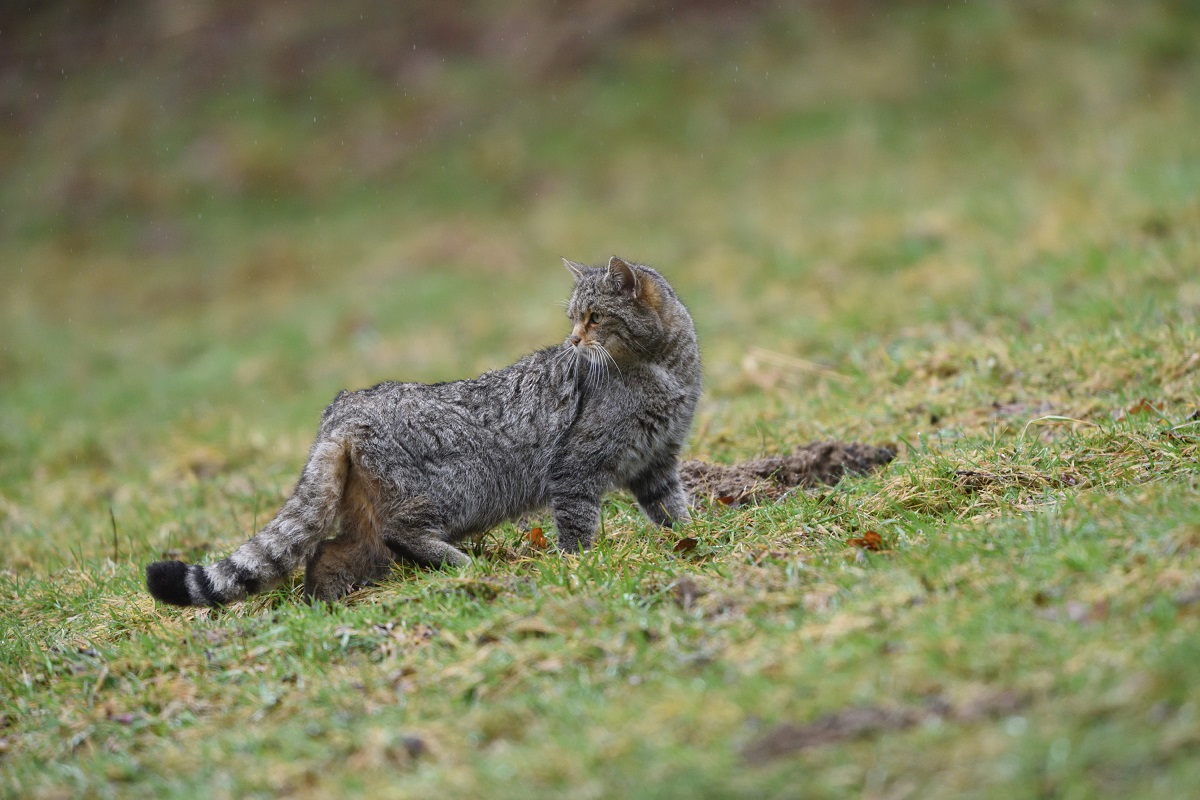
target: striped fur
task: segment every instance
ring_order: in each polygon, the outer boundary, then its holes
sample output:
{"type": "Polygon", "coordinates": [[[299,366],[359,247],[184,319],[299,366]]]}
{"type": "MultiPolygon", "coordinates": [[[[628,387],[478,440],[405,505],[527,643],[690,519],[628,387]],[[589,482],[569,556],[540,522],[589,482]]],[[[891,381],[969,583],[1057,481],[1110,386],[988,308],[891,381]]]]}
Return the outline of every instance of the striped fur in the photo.
{"type": "Polygon", "coordinates": [[[463,565],[469,560],[456,544],[534,509],[551,507],[562,552],[576,552],[591,546],[599,523],[601,496],[612,488],[629,488],[650,520],[665,526],[688,518],[687,502],[679,480],[677,457],[688,432],[700,390],[699,354],[692,320],[668,283],[655,270],[614,257],[606,267],[592,268],[566,261],[577,282],[567,310],[574,329],[564,344],[535,352],[509,367],[468,380],[431,385],[389,382],[361,391],[340,393],[324,411],[316,440],[295,491],[274,519],[230,556],[208,567],[164,561],[147,566],[147,587],[157,599],[179,605],[223,605],[269,589],[304,564],[306,595],[330,601],[386,574],[395,558],[426,566],[463,565]]]}

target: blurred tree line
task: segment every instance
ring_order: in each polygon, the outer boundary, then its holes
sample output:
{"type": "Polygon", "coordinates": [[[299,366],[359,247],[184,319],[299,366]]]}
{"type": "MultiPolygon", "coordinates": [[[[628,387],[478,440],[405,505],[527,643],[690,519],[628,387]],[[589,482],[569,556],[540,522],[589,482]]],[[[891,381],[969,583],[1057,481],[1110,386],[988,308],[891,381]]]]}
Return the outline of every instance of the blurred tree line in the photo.
{"type": "MultiPolygon", "coordinates": [[[[914,0],[691,0],[471,0],[467,2],[356,0],[329,3],[322,0],[33,0],[0,3],[0,232],[37,229],[42,219],[71,224],[243,194],[310,198],[369,179],[398,181],[429,145],[466,130],[528,140],[531,129],[554,123],[555,108],[530,102],[588,76],[657,81],[649,64],[690,78],[663,80],[662,104],[678,116],[688,105],[679,90],[704,100],[709,75],[758,48],[776,59],[800,56],[818,41],[839,43],[846,61],[868,57],[873,39],[908,35],[930,63],[945,63],[947,54],[968,66],[1014,58],[995,42],[1016,36],[1096,37],[1134,48],[1157,75],[1195,61],[1200,43],[1200,0],[1170,0],[1141,4],[1076,0],[1056,4],[1018,0],[980,6],[914,0]]],[[[647,115],[610,101],[608,109],[576,97],[572,109],[594,105],[600,113],[628,114],[625,124],[647,125],[647,115]]],[[[793,103],[788,87],[774,83],[780,106],[793,103]]],[[[840,91],[852,94],[860,88],[848,83],[840,91]]],[[[495,149],[511,146],[495,135],[495,149]]]]}
{"type": "MultiPolygon", "coordinates": [[[[604,59],[620,59],[622,39],[635,31],[704,26],[720,35],[756,19],[772,5],[766,0],[696,0],[687,3],[634,0],[474,0],[467,2],[356,0],[328,4],[319,0],[262,0],[252,3],[223,0],[54,0],[0,4],[0,107],[10,122],[27,122],[54,99],[54,89],[70,73],[102,66],[138,70],[140,65],[161,61],[178,72],[181,90],[203,90],[240,77],[258,79],[276,91],[297,90],[324,68],[350,66],[382,80],[399,81],[427,69],[430,61],[466,57],[484,60],[534,80],[604,59]]],[[[834,17],[848,19],[880,4],[871,0],[831,1],[812,4],[834,17]]]]}

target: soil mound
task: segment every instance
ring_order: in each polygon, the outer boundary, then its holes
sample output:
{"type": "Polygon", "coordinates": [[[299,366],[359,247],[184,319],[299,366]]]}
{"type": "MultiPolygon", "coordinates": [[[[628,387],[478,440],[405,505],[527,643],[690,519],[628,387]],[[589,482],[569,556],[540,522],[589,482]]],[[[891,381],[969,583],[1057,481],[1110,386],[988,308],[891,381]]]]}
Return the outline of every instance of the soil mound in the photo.
{"type": "Polygon", "coordinates": [[[845,475],[865,474],[892,461],[896,454],[893,447],[831,441],[813,443],[796,448],[790,456],[771,456],[731,465],[723,465],[697,461],[685,461],[680,464],[681,479],[693,502],[715,500],[728,505],[752,504],[776,500],[794,488],[837,484],[845,475]]]}

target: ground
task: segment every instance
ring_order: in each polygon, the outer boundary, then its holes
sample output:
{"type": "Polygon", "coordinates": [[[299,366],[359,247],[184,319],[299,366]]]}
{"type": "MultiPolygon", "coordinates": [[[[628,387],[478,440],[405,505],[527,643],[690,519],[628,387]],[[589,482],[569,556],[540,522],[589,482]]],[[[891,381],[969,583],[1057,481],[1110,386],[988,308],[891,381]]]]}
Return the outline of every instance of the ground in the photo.
{"type": "Polygon", "coordinates": [[[398,23],[378,4],[255,3],[254,10],[132,2],[1,23],[0,141],[0,787],[10,797],[162,796],[769,797],[1189,797],[1200,787],[1200,467],[1200,152],[1200,39],[1189,3],[931,4],[859,2],[788,9],[708,2],[674,15],[613,4],[561,13],[534,3],[439,12],[420,2],[398,23]],[[599,546],[579,561],[546,550],[548,519],[501,527],[479,541],[465,570],[406,570],[334,607],[305,605],[298,581],[220,612],[157,606],[142,586],[143,565],[166,554],[199,561],[226,554],[271,515],[294,483],[324,405],[339,391],[389,378],[434,381],[475,374],[566,336],[564,256],[598,263],[614,253],[654,265],[672,281],[698,321],[706,385],[686,457],[724,466],[782,454],[821,440],[887,447],[896,458],[875,470],[749,502],[715,491],[684,530],[654,529],[621,493],[607,500],[599,546]]]}

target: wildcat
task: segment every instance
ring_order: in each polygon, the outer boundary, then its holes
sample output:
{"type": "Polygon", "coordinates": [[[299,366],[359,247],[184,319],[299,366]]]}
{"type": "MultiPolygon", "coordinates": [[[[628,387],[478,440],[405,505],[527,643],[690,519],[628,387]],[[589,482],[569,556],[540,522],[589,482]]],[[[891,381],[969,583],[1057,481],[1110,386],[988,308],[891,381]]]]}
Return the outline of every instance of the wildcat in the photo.
{"type": "Polygon", "coordinates": [[[649,520],[667,527],[690,518],[678,471],[678,455],[691,424],[701,384],[699,352],[692,318],[666,280],[654,269],[613,256],[606,267],[589,267],[563,259],[576,280],[566,313],[574,328],[562,345],[539,350],[512,365],[474,379],[435,384],[386,382],[365,390],[339,393],[324,411],[315,443],[296,487],[275,518],[227,558],[206,567],[168,560],[152,563],[146,568],[147,589],[159,600],[178,605],[223,605],[269,589],[305,563],[305,593],[311,599],[329,602],[387,574],[395,558],[424,566],[465,565],[469,559],[456,545],[507,520],[546,506],[551,507],[560,551],[573,554],[591,546],[599,523],[601,497],[612,488],[628,488],[649,520]]]}

